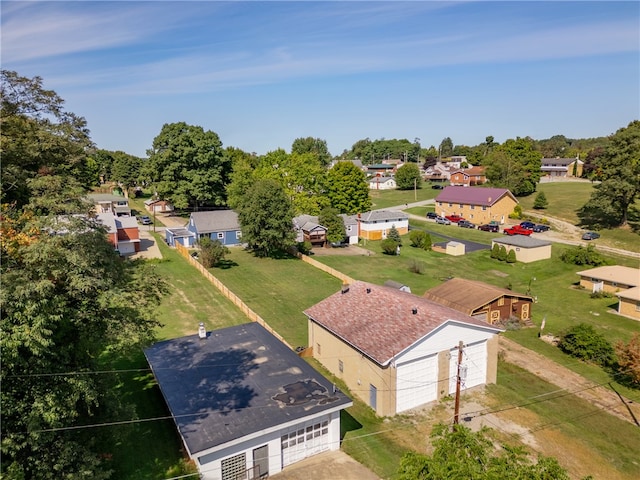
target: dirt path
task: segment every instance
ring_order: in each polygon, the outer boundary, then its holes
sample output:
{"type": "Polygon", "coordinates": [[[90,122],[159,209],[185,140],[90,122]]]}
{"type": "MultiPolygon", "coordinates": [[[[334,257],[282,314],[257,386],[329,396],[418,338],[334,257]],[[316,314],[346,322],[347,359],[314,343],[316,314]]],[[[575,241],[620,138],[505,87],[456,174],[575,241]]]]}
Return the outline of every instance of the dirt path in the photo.
{"type": "Polygon", "coordinates": [[[527,370],[541,378],[591,403],[599,408],[627,421],[640,426],[640,403],[619,397],[607,384],[599,385],[539,354],[520,345],[515,342],[504,337],[500,337],[500,351],[504,356],[505,360],[527,370]]]}

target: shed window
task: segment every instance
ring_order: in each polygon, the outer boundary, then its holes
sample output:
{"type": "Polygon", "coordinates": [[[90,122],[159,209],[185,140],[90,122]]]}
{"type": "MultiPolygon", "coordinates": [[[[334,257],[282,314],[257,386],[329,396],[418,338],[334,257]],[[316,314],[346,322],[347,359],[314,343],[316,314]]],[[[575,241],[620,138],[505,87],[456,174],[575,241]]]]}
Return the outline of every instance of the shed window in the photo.
{"type": "Polygon", "coordinates": [[[224,239],[224,233],[220,232],[222,233],[217,233],[217,239],[224,239]]]}
{"type": "Polygon", "coordinates": [[[237,231],[236,234],[236,239],[241,239],[242,235],[241,231],[237,231]]]}
{"type": "Polygon", "coordinates": [[[234,480],[240,476],[238,475],[244,474],[246,470],[246,457],[245,453],[243,453],[229,458],[221,460],[222,480],[234,480]]]}
{"type": "Polygon", "coordinates": [[[505,300],[504,297],[501,297],[498,301],[498,306],[502,306],[505,304],[505,300]]]}

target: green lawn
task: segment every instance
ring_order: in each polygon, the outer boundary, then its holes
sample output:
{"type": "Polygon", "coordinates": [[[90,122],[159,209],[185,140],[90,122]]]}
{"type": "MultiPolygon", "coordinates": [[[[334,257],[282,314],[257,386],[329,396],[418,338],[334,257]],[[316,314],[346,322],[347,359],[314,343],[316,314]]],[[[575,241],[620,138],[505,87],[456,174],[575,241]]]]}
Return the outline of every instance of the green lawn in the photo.
{"type": "Polygon", "coordinates": [[[399,190],[370,190],[370,197],[372,201],[372,209],[382,209],[394,206],[420,201],[432,199],[436,197],[441,191],[430,188],[430,183],[424,183],[420,189],[415,190],[407,190],[403,191],[399,190]]]}
{"type": "MultiPolygon", "coordinates": [[[[564,219],[574,224],[578,224],[577,210],[587,202],[593,190],[593,185],[589,182],[551,182],[547,183],[542,183],[537,185],[537,192],[544,192],[548,202],[548,207],[538,213],[547,214],[553,217],[564,219]]],[[[529,196],[517,198],[523,210],[533,210],[536,193],[529,196]]]]}

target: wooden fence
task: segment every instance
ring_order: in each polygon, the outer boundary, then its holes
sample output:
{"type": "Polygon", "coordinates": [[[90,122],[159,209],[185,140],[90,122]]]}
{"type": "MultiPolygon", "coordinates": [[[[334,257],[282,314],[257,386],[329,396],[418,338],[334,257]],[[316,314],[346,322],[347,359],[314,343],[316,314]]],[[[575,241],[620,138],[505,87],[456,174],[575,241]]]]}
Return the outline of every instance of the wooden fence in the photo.
{"type": "Polygon", "coordinates": [[[191,256],[187,248],[176,242],[175,246],[178,252],[189,261],[190,264],[200,271],[202,275],[210,281],[222,294],[239,308],[251,321],[259,323],[272,334],[286,345],[293,350],[293,347],[286,342],[283,337],[274,330],[255,312],[251,309],[235,294],[213,275],[199,262],[191,256]]]}
{"type": "Polygon", "coordinates": [[[351,284],[355,282],[352,278],[346,275],[341,272],[323,264],[308,256],[298,253],[297,256],[303,261],[341,280],[345,284],[351,284]]]}

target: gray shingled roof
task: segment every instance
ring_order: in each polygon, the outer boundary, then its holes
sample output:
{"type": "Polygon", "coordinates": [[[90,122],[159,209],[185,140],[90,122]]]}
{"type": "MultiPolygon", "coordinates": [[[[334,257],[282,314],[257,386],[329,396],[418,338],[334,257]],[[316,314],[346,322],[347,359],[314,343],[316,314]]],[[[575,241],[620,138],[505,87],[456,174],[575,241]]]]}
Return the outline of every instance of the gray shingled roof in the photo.
{"type": "Polygon", "coordinates": [[[493,239],[493,242],[501,244],[509,245],[519,247],[528,248],[532,248],[544,246],[551,245],[550,241],[533,238],[529,236],[519,235],[514,235],[512,236],[508,236],[496,238],[493,239]]]}
{"type": "Polygon", "coordinates": [[[192,454],[298,419],[326,411],[351,406],[351,400],[338,390],[334,391],[333,384],[256,322],[208,332],[206,340],[193,335],[156,343],[144,351],[146,357],[187,447],[192,454]]]}
{"type": "Polygon", "coordinates": [[[436,202],[467,204],[485,206],[491,206],[505,196],[511,196],[517,203],[517,199],[513,196],[509,190],[501,188],[467,187],[459,186],[447,186],[442,191],[435,199],[436,202]]]}
{"type": "Polygon", "coordinates": [[[575,158],[542,158],[541,161],[542,166],[558,165],[559,166],[567,166],[579,160],[575,158]]]}
{"type": "Polygon", "coordinates": [[[216,210],[214,211],[195,212],[191,213],[191,218],[194,222],[196,229],[199,234],[206,233],[228,231],[240,230],[240,226],[237,213],[232,210],[216,210]]]}
{"type": "Polygon", "coordinates": [[[393,221],[395,220],[400,221],[408,219],[408,215],[402,212],[398,211],[375,210],[361,214],[360,220],[364,222],[385,221],[393,221]]]}
{"type": "Polygon", "coordinates": [[[481,328],[499,332],[500,330],[483,321],[471,317],[460,312],[427,299],[392,288],[359,281],[349,285],[347,293],[337,292],[303,312],[314,321],[382,366],[386,365],[396,356],[422,338],[448,322],[454,322],[474,328],[481,328]]]}

